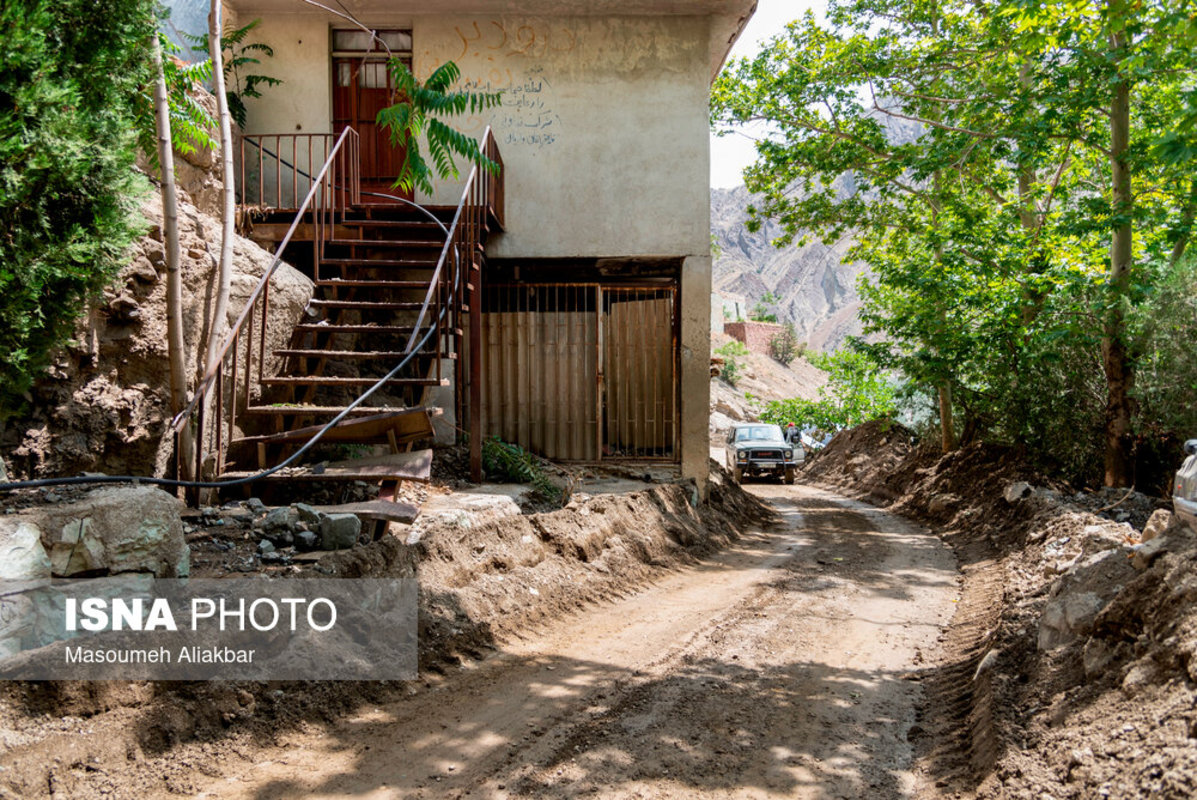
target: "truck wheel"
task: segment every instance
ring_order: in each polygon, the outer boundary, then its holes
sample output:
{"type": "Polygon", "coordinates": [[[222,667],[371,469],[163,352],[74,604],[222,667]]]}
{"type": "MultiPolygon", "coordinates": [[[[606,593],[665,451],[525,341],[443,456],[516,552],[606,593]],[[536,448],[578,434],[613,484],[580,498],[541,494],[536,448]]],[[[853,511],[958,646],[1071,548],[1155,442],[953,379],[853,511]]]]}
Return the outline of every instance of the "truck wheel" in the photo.
{"type": "Polygon", "coordinates": [[[796,480],[796,470],[786,470],[784,478],[785,485],[793,485],[796,480]]]}
{"type": "Polygon", "coordinates": [[[739,468],[735,468],[733,472],[733,479],[736,484],[743,484],[743,471],[739,468]]]}

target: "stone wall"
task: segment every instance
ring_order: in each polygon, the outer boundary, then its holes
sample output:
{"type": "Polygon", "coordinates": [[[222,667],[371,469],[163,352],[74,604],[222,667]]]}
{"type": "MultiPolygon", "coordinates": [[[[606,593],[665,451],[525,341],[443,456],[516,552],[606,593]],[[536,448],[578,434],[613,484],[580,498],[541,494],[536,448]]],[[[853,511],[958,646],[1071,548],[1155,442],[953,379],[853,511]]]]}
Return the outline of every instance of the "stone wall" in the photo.
{"type": "Polygon", "coordinates": [[[751,352],[768,355],[770,341],[784,329],[782,325],[774,323],[752,322],[725,322],[724,327],[724,333],[744,343],[751,352]]]}

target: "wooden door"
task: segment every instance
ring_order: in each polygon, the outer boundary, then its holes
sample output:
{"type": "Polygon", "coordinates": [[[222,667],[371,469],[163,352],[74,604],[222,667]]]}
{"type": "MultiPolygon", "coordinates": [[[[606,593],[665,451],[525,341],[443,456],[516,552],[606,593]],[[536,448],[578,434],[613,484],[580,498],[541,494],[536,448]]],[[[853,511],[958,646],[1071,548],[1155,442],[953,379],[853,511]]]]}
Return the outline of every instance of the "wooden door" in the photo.
{"type": "MultiPolygon", "coordinates": [[[[388,132],[375,123],[378,112],[393,102],[393,89],[385,58],[370,54],[356,57],[333,57],[333,123],[334,135],[338,135],[349,125],[358,131],[360,143],[361,186],[363,193],[370,192],[400,196],[410,200],[413,195],[393,187],[404,159],[404,151],[392,146],[388,132]]],[[[367,203],[387,202],[384,198],[366,195],[361,199],[367,203]]],[[[409,67],[411,60],[405,59],[409,67]]]]}

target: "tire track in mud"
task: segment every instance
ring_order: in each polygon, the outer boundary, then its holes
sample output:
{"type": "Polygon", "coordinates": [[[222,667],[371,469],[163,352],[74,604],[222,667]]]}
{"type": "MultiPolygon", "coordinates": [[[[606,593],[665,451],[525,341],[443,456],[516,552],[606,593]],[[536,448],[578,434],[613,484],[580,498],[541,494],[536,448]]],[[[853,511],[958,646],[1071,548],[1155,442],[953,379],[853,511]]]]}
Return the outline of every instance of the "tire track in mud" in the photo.
{"type": "Polygon", "coordinates": [[[938,664],[925,681],[926,700],[912,736],[918,740],[921,768],[939,788],[965,789],[977,785],[980,778],[992,770],[1002,752],[995,721],[993,675],[992,667],[1000,654],[993,646],[994,635],[999,627],[1004,601],[1004,577],[1002,567],[986,549],[973,544],[962,555],[977,559],[962,569],[962,589],[955,613],[943,639],[937,658],[938,664]]]}
{"type": "Polygon", "coordinates": [[[508,643],[499,655],[449,674],[436,688],[242,754],[221,753],[192,778],[209,798],[437,798],[697,797],[901,798],[917,793],[913,747],[907,738],[923,696],[917,675],[949,619],[957,586],[954,560],[937,537],[903,520],[814,488],[762,485],[750,489],[776,507],[785,520],[776,530],[756,532],[719,554],[667,576],[632,596],[571,616],[548,629],[508,643]]]}

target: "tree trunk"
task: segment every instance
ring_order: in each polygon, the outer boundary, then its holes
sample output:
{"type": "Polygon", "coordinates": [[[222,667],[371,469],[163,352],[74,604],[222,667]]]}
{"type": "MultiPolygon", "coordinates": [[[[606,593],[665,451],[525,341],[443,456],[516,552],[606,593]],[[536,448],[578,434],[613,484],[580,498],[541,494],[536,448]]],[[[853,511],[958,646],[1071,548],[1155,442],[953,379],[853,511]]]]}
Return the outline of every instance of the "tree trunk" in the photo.
{"type": "Polygon", "coordinates": [[[944,383],[938,387],[939,408],[941,424],[941,443],[943,452],[948,453],[955,449],[956,444],[954,434],[952,404],[952,392],[950,384],[944,383]]]}
{"type": "MultiPolygon", "coordinates": [[[[163,214],[163,230],[167,279],[167,337],[170,389],[170,405],[172,416],[178,415],[187,405],[185,343],[183,331],[177,196],[173,160],[172,136],[169,103],[163,68],[161,45],[156,29],[153,36],[152,59],[155,70],[154,105],[155,109],[158,156],[161,173],[161,190],[163,214]]],[[[188,423],[179,433],[177,458],[179,478],[186,480],[191,477],[194,454],[193,431],[188,423]]]]}
{"type": "MultiPolygon", "coordinates": [[[[228,107],[222,58],[222,35],[221,0],[212,0],[209,18],[209,40],[214,90],[218,108],[221,144],[221,158],[223,169],[223,200],[221,249],[218,270],[218,286],[209,334],[205,372],[213,370],[221,359],[221,349],[228,326],[227,318],[231,280],[235,216],[234,194],[235,190],[231,128],[231,120],[228,107]]],[[[210,387],[205,397],[205,407],[210,405],[212,390],[210,387]]],[[[211,424],[220,425],[222,421],[213,419],[211,424]]],[[[211,419],[211,415],[205,412],[204,419],[211,419]]]]}
{"type": "MultiPolygon", "coordinates": [[[[1130,486],[1129,436],[1131,431],[1132,405],[1130,394],[1134,382],[1133,366],[1126,347],[1122,301],[1127,295],[1131,279],[1133,232],[1132,224],[1133,198],[1131,192],[1131,173],[1127,160],[1130,126],[1130,88],[1128,80],[1120,75],[1115,85],[1111,106],[1111,173],[1112,207],[1118,221],[1113,231],[1110,250],[1110,274],[1107,289],[1107,310],[1104,324],[1102,348],[1103,363],[1107,385],[1107,402],[1105,418],[1105,486],[1130,486]]],[[[1118,32],[1110,36],[1112,48],[1116,53],[1126,47],[1126,33],[1118,32]]]]}

